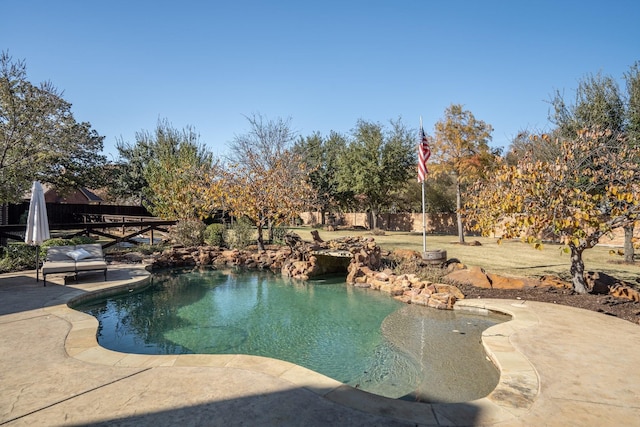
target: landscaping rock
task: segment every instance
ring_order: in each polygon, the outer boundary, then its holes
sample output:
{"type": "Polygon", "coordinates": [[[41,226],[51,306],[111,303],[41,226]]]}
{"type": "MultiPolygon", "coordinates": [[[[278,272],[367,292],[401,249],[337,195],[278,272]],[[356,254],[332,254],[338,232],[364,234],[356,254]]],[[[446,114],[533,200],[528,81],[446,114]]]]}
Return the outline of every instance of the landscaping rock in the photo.
{"type": "MultiPolygon", "coordinates": [[[[283,276],[301,280],[306,280],[341,269],[346,269],[346,282],[353,286],[378,290],[402,301],[442,309],[452,309],[456,300],[464,298],[463,294],[454,286],[443,284],[435,284],[422,280],[414,274],[397,275],[390,269],[380,270],[384,253],[372,237],[346,237],[326,242],[316,239],[314,243],[304,242],[296,233],[289,233],[285,237],[288,247],[269,246],[264,251],[252,250],[224,250],[218,247],[205,246],[198,248],[175,248],[165,251],[154,259],[153,267],[183,266],[188,265],[213,266],[221,268],[239,266],[252,269],[269,269],[280,272],[283,276]],[[336,259],[343,259],[348,262],[341,265],[336,259]]],[[[404,256],[415,257],[416,251],[407,251],[404,256]]]]}

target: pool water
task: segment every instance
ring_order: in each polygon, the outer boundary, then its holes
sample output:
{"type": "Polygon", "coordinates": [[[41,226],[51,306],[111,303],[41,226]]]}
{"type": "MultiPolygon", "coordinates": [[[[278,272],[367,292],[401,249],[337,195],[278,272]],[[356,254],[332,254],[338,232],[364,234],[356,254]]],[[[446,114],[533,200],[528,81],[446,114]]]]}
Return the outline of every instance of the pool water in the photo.
{"type": "Polygon", "coordinates": [[[151,286],[140,292],[88,303],[75,308],[99,319],[98,341],[103,347],[117,351],[142,354],[244,354],[270,357],[298,364],[347,384],[387,397],[434,402],[466,401],[485,396],[495,388],[499,376],[497,370],[487,359],[480,343],[480,336],[484,329],[507,319],[503,316],[483,316],[441,311],[403,304],[380,292],[346,285],[342,276],[300,283],[265,272],[206,270],[174,270],[153,274],[151,286]]]}

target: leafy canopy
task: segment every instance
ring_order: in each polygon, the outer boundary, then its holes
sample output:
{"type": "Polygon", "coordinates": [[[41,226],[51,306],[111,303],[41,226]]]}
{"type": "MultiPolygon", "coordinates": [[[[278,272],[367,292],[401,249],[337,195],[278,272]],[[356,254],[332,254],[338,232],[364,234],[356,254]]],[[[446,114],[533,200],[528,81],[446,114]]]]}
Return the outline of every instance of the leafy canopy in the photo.
{"type": "Polygon", "coordinates": [[[326,212],[333,208],[344,206],[353,195],[351,191],[343,192],[338,191],[339,182],[337,174],[338,160],[344,154],[347,144],[347,139],[339,133],[332,131],[326,139],[317,132],[305,138],[300,138],[293,147],[294,152],[304,159],[309,171],[309,182],[317,194],[316,204],[322,212],[326,212]]]}
{"type": "Polygon", "coordinates": [[[154,132],[143,131],[136,133],[136,143],[132,145],[120,141],[117,147],[121,157],[116,165],[116,173],[113,180],[112,191],[121,197],[140,199],[145,207],[154,215],[166,219],[193,220],[206,218],[222,206],[222,185],[217,168],[212,155],[199,140],[199,135],[190,127],[180,130],[176,129],[166,120],[159,120],[154,132]]]}
{"type": "Polygon", "coordinates": [[[258,115],[247,117],[251,128],[247,133],[236,136],[231,147],[231,154],[224,172],[225,192],[225,206],[237,217],[246,217],[256,224],[258,231],[258,246],[264,248],[262,233],[263,228],[270,227],[292,219],[309,207],[311,201],[316,199],[315,191],[309,183],[309,173],[306,165],[292,147],[295,136],[290,127],[289,120],[278,119],[270,120],[258,115]]]}
{"type": "Polygon", "coordinates": [[[457,223],[459,242],[464,244],[464,228],[461,213],[463,193],[467,185],[484,177],[487,171],[493,167],[497,152],[492,151],[487,143],[491,140],[492,127],[483,121],[477,120],[471,112],[463,109],[462,105],[452,104],[446,109],[444,118],[437,122],[435,126],[435,136],[432,142],[432,149],[434,165],[431,169],[437,179],[450,174],[455,182],[457,223]]]}
{"type": "Polygon", "coordinates": [[[405,185],[406,180],[414,174],[415,158],[414,154],[415,138],[412,132],[399,120],[390,122],[392,129],[388,129],[377,123],[359,120],[344,153],[337,161],[338,167],[337,175],[339,192],[353,192],[373,214],[373,227],[376,228],[376,217],[381,208],[390,205],[392,201],[390,197],[392,192],[405,185]]]}
{"type": "Polygon", "coordinates": [[[522,238],[540,248],[543,237],[549,234],[558,236],[571,252],[571,272],[574,289],[581,293],[586,292],[582,252],[594,246],[603,235],[618,227],[622,227],[636,220],[640,212],[640,146],[628,143],[626,135],[596,128],[592,130],[581,130],[575,138],[551,142],[547,135],[533,136],[539,140],[555,144],[560,149],[560,156],[549,162],[533,159],[532,152],[520,158],[516,165],[502,164],[489,181],[479,183],[466,205],[466,218],[474,223],[474,228],[486,235],[495,233],[505,238],[522,238]]]}
{"type": "Polygon", "coordinates": [[[77,123],[71,111],[71,104],[62,98],[62,94],[49,81],[36,86],[27,80],[25,61],[15,61],[4,51],[0,56],[0,202],[19,202],[34,180],[39,180],[53,185],[62,193],[69,190],[84,186],[95,188],[101,185],[103,179],[102,168],[107,159],[101,154],[104,137],[98,135],[88,122],[77,123]]]}

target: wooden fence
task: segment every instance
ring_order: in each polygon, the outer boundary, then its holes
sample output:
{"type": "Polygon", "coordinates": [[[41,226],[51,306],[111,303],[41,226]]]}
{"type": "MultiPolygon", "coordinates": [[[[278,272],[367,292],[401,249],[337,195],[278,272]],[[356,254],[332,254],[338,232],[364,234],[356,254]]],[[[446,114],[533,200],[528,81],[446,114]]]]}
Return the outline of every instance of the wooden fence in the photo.
{"type": "MultiPolygon", "coordinates": [[[[80,223],[51,224],[50,229],[52,236],[70,238],[81,235],[96,235],[112,240],[102,245],[104,249],[122,242],[127,242],[135,245],[141,242],[137,237],[148,233],[150,242],[154,242],[154,232],[168,233],[168,227],[174,225],[177,221],[153,220],[155,219],[145,220],[130,217],[125,217],[125,221],[90,222],[80,223]]],[[[0,225],[0,242],[2,242],[2,246],[6,246],[9,240],[24,241],[24,235],[26,231],[26,225],[0,225]]]]}
{"type": "MultiPolygon", "coordinates": [[[[415,232],[422,231],[422,213],[385,213],[378,215],[377,220],[378,228],[390,231],[398,231],[415,232]]],[[[427,232],[438,234],[457,234],[456,214],[426,214],[427,232]]],[[[348,227],[361,227],[369,229],[371,226],[371,213],[355,212],[353,213],[332,213],[331,218],[327,218],[327,224],[348,227]]],[[[300,215],[304,225],[312,225],[321,223],[321,217],[319,212],[305,212],[300,215]]]]}
{"type": "MultiPolygon", "coordinates": [[[[102,221],[102,217],[106,215],[111,216],[142,217],[153,218],[149,212],[141,206],[109,205],[105,204],[78,204],[56,203],[47,203],[47,214],[50,224],[72,223],[77,222],[102,221]]],[[[4,215],[2,224],[18,224],[26,222],[26,218],[29,208],[29,201],[23,203],[3,205],[6,210],[4,215]]]]}

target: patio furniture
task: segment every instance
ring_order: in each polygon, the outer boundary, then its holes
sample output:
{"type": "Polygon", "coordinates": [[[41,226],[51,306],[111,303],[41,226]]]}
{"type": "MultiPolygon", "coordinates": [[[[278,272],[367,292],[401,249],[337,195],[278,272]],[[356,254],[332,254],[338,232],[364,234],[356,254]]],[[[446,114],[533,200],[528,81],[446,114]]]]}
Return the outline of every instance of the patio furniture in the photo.
{"type": "Polygon", "coordinates": [[[107,279],[107,264],[100,244],[80,244],[82,245],[59,246],[52,246],[48,248],[46,259],[42,267],[42,271],[44,282],[45,287],[47,274],[60,273],[73,273],[76,280],[79,272],[100,270],[104,272],[105,282],[107,279]]]}

